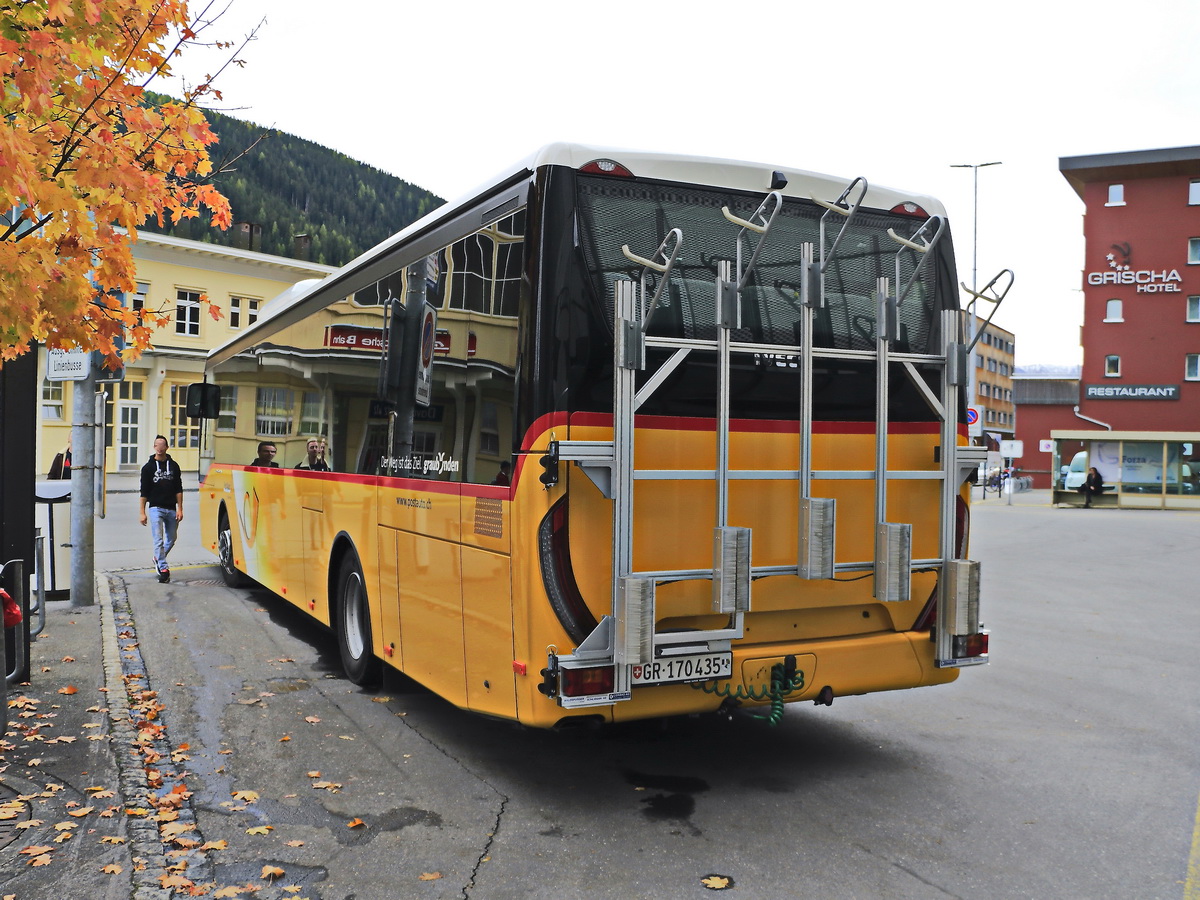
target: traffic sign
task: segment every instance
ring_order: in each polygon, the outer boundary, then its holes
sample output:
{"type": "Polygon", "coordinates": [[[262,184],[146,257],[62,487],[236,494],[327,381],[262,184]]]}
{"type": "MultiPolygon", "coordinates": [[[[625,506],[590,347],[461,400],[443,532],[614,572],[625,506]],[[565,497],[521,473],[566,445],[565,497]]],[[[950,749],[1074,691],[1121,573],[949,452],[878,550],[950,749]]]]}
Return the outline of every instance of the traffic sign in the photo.
{"type": "Polygon", "coordinates": [[[416,383],[416,404],[422,407],[430,406],[432,391],[432,363],[437,342],[436,309],[427,301],[422,316],[420,353],[416,383]]]}
{"type": "Polygon", "coordinates": [[[1023,441],[1019,440],[1000,440],[1000,450],[1001,456],[1008,458],[1019,458],[1023,456],[1023,441]]]}
{"type": "Polygon", "coordinates": [[[89,351],[82,349],[59,350],[51,349],[47,353],[46,379],[50,381],[81,381],[87,378],[91,361],[91,355],[89,351]]]}
{"type": "Polygon", "coordinates": [[[967,425],[974,425],[979,423],[979,413],[977,409],[968,407],[967,412],[967,425]]]}

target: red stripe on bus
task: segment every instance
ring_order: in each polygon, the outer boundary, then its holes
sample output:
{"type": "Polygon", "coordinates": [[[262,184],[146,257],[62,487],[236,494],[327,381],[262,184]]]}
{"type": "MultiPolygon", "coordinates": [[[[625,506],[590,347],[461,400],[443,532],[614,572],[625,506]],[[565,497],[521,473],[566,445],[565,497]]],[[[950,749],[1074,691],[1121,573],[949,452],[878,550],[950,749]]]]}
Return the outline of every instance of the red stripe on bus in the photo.
{"type": "Polygon", "coordinates": [[[399,490],[411,490],[420,492],[502,499],[512,499],[512,486],[451,482],[373,475],[362,475],[350,473],[316,472],[305,470],[230,465],[224,468],[252,471],[261,469],[265,472],[305,479],[315,479],[347,484],[381,487],[399,490]]]}
{"type": "MultiPolygon", "coordinates": [[[[636,425],[642,428],[677,431],[715,431],[716,419],[709,418],[675,417],[661,416],[636,416],[636,425]]],[[[732,419],[730,425],[731,431],[737,433],[799,434],[799,422],[795,420],[760,420],[732,419]]],[[[875,422],[842,422],[814,421],[813,432],[820,434],[874,434],[875,422]]],[[[936,434],[940,432],[940,424],[936,422],[894,422],[889,425],[889,434],[936,434]]],[[[612,416],[607,414],[583,412],[571,415],[570,424],[586,427],[612,427],[612,416]]]]}

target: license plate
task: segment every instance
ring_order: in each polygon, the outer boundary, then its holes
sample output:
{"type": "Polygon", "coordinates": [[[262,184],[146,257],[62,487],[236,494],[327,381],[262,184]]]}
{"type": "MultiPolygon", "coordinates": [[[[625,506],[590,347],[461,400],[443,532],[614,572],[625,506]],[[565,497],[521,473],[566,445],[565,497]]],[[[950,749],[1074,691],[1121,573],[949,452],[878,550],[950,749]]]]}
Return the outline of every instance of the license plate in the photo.
{"type": "Polygon", "coordinates": [[[632,667],[632,685],[639,686],[685,682],[704,681],[712,679],[730,678],[732,671],[732,656],[730,652],[716,652],[659,658],[649,663],[632,667]]]}

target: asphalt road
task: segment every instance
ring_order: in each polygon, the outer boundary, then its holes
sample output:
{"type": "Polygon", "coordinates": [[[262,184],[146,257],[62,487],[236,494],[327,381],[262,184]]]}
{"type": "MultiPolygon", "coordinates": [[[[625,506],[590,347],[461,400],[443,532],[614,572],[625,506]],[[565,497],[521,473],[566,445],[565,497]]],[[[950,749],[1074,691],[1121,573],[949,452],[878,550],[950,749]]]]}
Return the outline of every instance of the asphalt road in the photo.
{"type": "Polygon", "coordinates": [[[592,731],[545,733],[462,713],[397,675],[369,694],[340,679],[333,640],[297,611],[261,590],[227,590],[212,567],[182,565],[204,553],[177,548],[171,585],[159,585],[143,561],[110,577],[114,608],[130,615],[122,664],[141,666],[163,705],[165,768],[175,767],[193,792],[194,836],[226,845],[194,855],[188,875],[218,886],[255,883],[261,898],[605,898],[709,896],[705,877],[726,877],[733,896],[753,898],[1164,898],[1196,900],[1200,885],[1186,885],[1195,839],[1200,766],[1195,644],[1200,634],[1196,555],[1200,515],[1180,512],[1056,509],[990,501],[974,505],[973,556],[983,561],[984,619],[993,632],[991,665],[965,671],[955,685],[792,707],[776,729],[748,716],[685,719],[592,731]],[[279,881],[261,879],[266,864],[285,870],[279,881]]]}

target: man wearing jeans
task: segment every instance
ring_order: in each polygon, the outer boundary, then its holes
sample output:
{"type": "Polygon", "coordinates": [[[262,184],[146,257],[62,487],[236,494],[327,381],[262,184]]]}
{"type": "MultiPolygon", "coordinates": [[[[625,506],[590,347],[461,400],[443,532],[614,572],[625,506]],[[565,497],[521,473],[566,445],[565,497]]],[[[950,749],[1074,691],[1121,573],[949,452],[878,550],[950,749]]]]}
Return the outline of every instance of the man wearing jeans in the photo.
{"type": "Polygon", "coordinates": [[[154,441],[155,453],[141,469],[140,521],[143,526],[150,522],[154,545],[153,561],[160,583],[170,582],[170,574],[166,558],[175,543],[178,524],[183,518],[183,488],[180,468],[167,452],[168,442],[164,435],[157,435],[154,441]]]}

